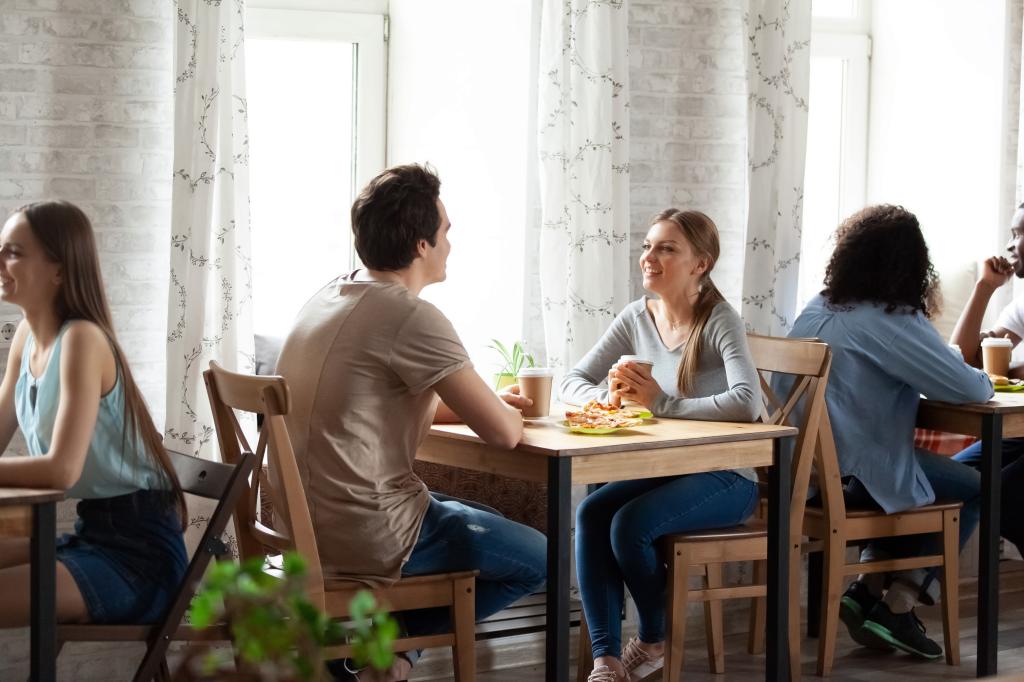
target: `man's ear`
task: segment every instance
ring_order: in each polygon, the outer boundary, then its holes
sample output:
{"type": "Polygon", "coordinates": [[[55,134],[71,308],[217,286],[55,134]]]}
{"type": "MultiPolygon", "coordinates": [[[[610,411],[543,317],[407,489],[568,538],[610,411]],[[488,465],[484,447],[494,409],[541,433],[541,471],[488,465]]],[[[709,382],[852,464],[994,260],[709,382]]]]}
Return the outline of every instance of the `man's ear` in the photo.
{"type": "Polygon", "coordinates": [[[63,268],[59,267],[54,277],[54,283],[59,285],[63,283],[63,268]]]}
{"type": "Polygon", "coordinates": [[[426,239],[421,239],[417,241],[417,255],[420,257],[425,257],[428,252],[429,244],[426,239]]]}

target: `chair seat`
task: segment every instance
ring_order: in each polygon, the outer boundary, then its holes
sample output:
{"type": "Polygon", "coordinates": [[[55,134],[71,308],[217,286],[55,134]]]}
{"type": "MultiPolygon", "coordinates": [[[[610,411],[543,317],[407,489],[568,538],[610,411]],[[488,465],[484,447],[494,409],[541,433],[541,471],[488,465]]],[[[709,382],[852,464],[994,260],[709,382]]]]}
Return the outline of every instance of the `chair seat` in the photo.
{"type": "MultiPolygon", "coordinates": [[[[409,586],[453,581],[478,576],[480,571],[473,570],[460,572],[429,574],[414,576],[405,576],[391,585],[383,588],[372,588],[386,590],[400,585],[409,586]]],[[[324,582],[325,590],[330,592],[365,589],[371,589],[366,584],[356,580],[325,577],[324,582]]]]}
{"type": "MultiPolygon", "coordinates": [[[[950,501],[948,502],[937,502],[933,504],[901,510],[890,515],[880,509],[853,509],[847,508],[846,513],[847,518],[862,518],[888,516],[899,514],[904,515],[929,513],[946,511],[960,508],[963,506],[961,501],[950,501]]],[[[806,509],[806,515],[813,516],[819,517],[825,513],[821,507],[812,507],[808,505],[806,509]]]]}
{"type": "Polygon", "coordinates": [[[663,541],[668,543],[685,542],[716,542],[756,538],[761,537],[767,537],[767,523],[761,519],[754,518],[742,525],[726,528],[694,531],[685,533],[672,534],[665,536],[663,541]]]}

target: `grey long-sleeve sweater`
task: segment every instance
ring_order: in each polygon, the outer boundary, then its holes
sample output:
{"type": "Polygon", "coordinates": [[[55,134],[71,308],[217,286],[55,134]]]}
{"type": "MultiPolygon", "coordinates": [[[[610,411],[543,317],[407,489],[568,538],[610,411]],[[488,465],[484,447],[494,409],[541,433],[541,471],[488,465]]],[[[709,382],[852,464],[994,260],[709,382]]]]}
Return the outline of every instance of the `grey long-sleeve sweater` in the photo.
{"type": "MultiPolygon", "coordinates": [[[[749,351],[742,319],[728,303],[722,302],[714,308],[703,333],[703,351],[689,396],[680,396],[677,384],[677,371],[682,353],[682,347],[666,348],[648,309],[646,296],[631,303],[619,314],[599,341],[563,379],[560,386],[560,397],[565,402],[578,405],[591,400],[607,401],[608,396],[607,373],[621,355],[639,355],[654,362],[652,376],[663,390],[650,409],[657,416],[715,421],[755,422],[760,415],[761,395],[759,379],[749,351]]],[[[753,471],[740,469],[739,474],[752,477],[753,471]]]]}

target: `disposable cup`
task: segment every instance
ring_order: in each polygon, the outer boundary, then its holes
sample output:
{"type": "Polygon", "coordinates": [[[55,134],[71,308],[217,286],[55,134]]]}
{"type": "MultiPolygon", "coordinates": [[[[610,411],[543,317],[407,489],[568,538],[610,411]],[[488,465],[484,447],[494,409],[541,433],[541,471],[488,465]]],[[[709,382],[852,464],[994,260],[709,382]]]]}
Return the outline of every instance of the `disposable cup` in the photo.
{"type": "Polygon", "coordinates": [[[982,340],[982,357],[984,370],[991,375],[1007,376],[1012,353],[1012,342],[1006,338],[989,337],[982,340]]]}
{"type": "Polygon", "coordinates": [[[521,369],[517,376],[517,381],[520,391],[520,395],[531,399],[533,404],[522,409],[523,418],[537,418],[549,416],[550,408],[550,401],[552,389],[553,372],[551,368],[544,368],[535,367],[521,369]]]}
{"type": "MultiPolygon", "coordinates": [[[[653,361],[638,355],[622,355],[614,365],[616,367],[622,364],[631,363],[637,366],[637,371],[642,375],[649,379],[652,375],[653,367],[653,361]]],[[[613,394],[610,399],[612,405],[617,407],[621,406],[621,398],[613,394]]],[[[612,388],[619,388],[617,386],[612,388]]]]}

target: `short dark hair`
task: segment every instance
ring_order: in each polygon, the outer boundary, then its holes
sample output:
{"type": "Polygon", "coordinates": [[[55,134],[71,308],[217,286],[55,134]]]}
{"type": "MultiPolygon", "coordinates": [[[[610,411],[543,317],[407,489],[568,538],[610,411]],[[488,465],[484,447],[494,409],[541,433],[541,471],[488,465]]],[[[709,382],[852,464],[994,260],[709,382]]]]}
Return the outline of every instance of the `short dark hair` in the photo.
{"type": "Polygon", "coordinates": [[[836,246],[826,270],[823,295],[834,305],[862,302],[884,303],[886,312],[892,313],[901,307],[919,311],[930,318],[937,314],[939,306],[938,277],[930,260],[929,252],[916,216],[901,206],[879,205],[865,208],[846,219],[836,231],[836,246]]]}
{"type": "Polygon", "coordinates": [[[425,239],[431,246],[435,246],[440,218],[437,203],[441,181],[431,165],[407,164],[387,169],[372,179],[360,193],[351,208],[351,223],[355,239],[355,248],[361,260],[368,268],[385,271],[401,270],[412,263],[416,255],[417,242],[425,239]]]}

